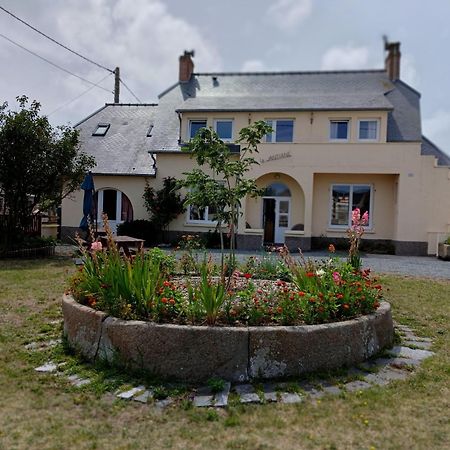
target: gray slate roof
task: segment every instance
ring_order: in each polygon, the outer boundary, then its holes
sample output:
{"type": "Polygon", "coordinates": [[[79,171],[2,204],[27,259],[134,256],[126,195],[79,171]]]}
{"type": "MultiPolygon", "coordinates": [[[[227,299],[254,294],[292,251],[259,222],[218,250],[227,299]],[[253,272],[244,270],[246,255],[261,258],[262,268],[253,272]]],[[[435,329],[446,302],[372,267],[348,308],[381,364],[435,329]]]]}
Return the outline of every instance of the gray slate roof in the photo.
{"type": "Polygon", "coordinates": [[[205,74],[196,74],[189,83],[181,85],[185,103],[178,109],[182,111],[227,110],[239,111],[264,110],[335,110],[372,109],[381,110],[392,109],[393,105],[386,99],[385,94],[393,88],[384,71],[352,71],[348,72],[295,72],[232,74],[221,73],[205,74]]]}
{"type": "Polygon", "coordinates": [[[150,139],[147,135],[150,125],[154,123],[157,109],[157,105],[142,105],[108,104],[75,126],[80,132],[80,141],[82,150],[95,157],[96,165],[91,172],[95,174],[133,175],[148,176],[154,175],[153,162],[148,152],[150,139]],[[92,136],[99,123],[108,123],[110,127],[105,136],[92,136]]]}
{"type": "Polygon", "coordinates": [[[450,166],[450,156],[445,153],[440,149],[432,142],[424,136],[422,136],[421,155],[431,155],[436,157],[438,165],[445,166],[450,166]]]}
{"type": "Polygon", "coordinates": [[[76,126],[81,132],[83,149],[96,157],[97,165],[96,173],[119,174],[154,175],[153,162],[147,152],[180,152],[179,137],[179,113],[190,111],[258,111],[333,110],[388,110],[388,141],[393,142],[413,141],[422,143],[422,154],[436,155],[439,164],[449,164],[450,158],[421,135],[420,94],[402,81],[391,82],[383,70],[370,71],[255,73],[195,73],[189,82],[175,84],[159,96],[159,105],[107,105],[76,126]],[[102,122],[112,124],[105,137],[91,136],[97,125],[102,122]],[[154,125],[151,138],[146,136],[150,124],[154,125]]]}

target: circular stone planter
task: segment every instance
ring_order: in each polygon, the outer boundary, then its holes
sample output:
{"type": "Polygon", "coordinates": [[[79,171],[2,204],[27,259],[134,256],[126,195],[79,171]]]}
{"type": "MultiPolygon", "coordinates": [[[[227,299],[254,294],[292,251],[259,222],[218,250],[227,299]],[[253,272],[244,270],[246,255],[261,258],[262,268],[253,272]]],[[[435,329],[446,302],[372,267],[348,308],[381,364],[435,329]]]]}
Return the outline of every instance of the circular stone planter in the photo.
{"type": "Polygon", "coordinates": [[[297,326],[231,327],[215,327],[162,324],[140,321],[128,321],[115,318],[78,303],[70,296],[64,296],[62,303],[64,319],[64,332],[70,345],[91,361],[102,359],[136,369],[143,369],[158,376],[189,382],[200,382],[215,376],[231,381],[245,381],[251,379],[267,379],[299,376],[304,373],[331,369],[358,364],[393,343],[393,323],[389,303],[383,302],[374,313],[346,321],[326,324],[297,326]]]}

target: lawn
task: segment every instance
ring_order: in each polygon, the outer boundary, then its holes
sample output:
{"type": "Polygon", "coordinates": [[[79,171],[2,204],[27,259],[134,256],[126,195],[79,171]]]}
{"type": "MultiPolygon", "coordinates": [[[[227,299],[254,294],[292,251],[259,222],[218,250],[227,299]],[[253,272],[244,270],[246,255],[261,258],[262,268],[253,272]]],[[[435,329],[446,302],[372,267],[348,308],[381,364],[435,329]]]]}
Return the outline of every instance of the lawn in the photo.
{"type": "Polygon", "coordinates": [[[41,351],[31,351],[24,348],[27,343],[59,338],[62,332],[60,302],[68,274],[75,270],[71,260],[57,258],[37,261],[0,261],[0,449],[139,449],[168,448],[289,449],[309,448],[332,449],[437,449],[450,447],[450,425],[449,421],[450,399],[450,282],[386,276],[381,281],[389,290],[386,294],[393,307],[394,320],[414,328],[419,336],[431,337],[436,355],[428,360],[406,381],[392,382],[389,386],[335,397],[326,397],[316,402],[308,401],[295,405],[272,404],[243,406],[235,405],[222,410],[193,409],[186,400],[161,412],[151,406],[117,400],[109,393],[119,384],[136,381],[129,375],[102,368],[94,368],[65,353],[62,345],[41,351]],[[50,359],[67,362],[65,370],[87,375],[96,381],[80,389],[72,387],[64,377],[35,373],[34,368],[50,359]]]}

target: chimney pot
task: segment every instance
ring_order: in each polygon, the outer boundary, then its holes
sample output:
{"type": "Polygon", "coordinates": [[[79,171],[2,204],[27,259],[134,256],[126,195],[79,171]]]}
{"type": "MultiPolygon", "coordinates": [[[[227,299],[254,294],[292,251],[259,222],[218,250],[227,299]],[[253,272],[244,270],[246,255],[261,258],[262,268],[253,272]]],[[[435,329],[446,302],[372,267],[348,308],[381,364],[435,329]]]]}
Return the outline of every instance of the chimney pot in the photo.
{"type": "Polygon", "coordinates": [[[394,81],[400,78],[400,61],[401,57],[400,46],[400,42],[388,42],[386,38],[385,43],[385,49],[388,53],[385,60],[385,69],[390,80],[394,81]]]}
{"type": "Polygon", "coordinates": [[[194,69],[194,64],[192,59],[195,53],[194,50],[190,51],[185,50],[183,55],[179,56],[179,82],[184,83],[189,82],[193,73],[194,69]]]}

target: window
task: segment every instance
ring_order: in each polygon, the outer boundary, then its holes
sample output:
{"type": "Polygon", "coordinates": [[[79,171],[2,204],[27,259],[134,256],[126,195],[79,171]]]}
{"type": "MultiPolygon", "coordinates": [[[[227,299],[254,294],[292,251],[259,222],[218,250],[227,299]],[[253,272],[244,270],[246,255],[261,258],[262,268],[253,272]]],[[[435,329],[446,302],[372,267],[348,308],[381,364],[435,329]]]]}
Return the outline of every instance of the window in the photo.
{"type": "Polygon", "coordinates": [[[151,137],[152,135],[153,128],[154,126],[152,123],[149,127],[148,131],[147,132],[147,137],[151,137]]]}
{"type": "Polygon", "coordinates": [[[330,123],[330,139],[333,140],[348,140],[349,136],[349,121],[347,120],[331,120],[330,123]]]}
{"type": "Polygon", "coordinates": [[[204,208],[199,207],[195,205],[189,205],[188,210],[188,221],[197,223],[202,222],[216,222],[217,218],[216,217],[216,208],[213,206],[208,206],[204,208]]]}
{"type": "Polygon", "coordinates": [[[362,216],[367,211],[369,215],[369,222],[368,227],[371,228],[372,224],[371,204],[372,194],[372,185],[354,184],[335,184],[331,186],[331,199],[330,222],[330,227],[340,227],[347,228],[351,226],[351,213],[355,208],[359,208],[362,216]]]}
{"type": "Polygon", "coordinates": [[[207,124],[207,120],[190,120],[189,125],[189,132],[188,136],[191,140],[198,132],[201,128],[206,128],[207,124]]]}
{"type": "Polygon", "coordinates": [[[378,140],[378,135],[379,121],[375,119],[376,120],[359,120],[359,132],[358,139],[361,140],[374,141],[378,140]]]}
{"type": "Polygon", "coordinates": [[[294,120],[282,119],[270,120],[266,120],[266,123],[272,127],[273,132],[266,135],[266,142],[270,143],[281,142],[293,142],[293,130],[294,120]]]}
{"type": "Polygon", "coordinates": [[[110,124],[103,123],[99,123],[96,128],[92,135],[95,136],[105,136],[110,127],[110,124]]]}
{"type": "Polygon", "coordinates": [[[220,120],[216,120],[214,126],[216,132],[221,140],[226,141],[232,141],[233,139],[233,120],[229,120],[221,119],[220,120]]]}

